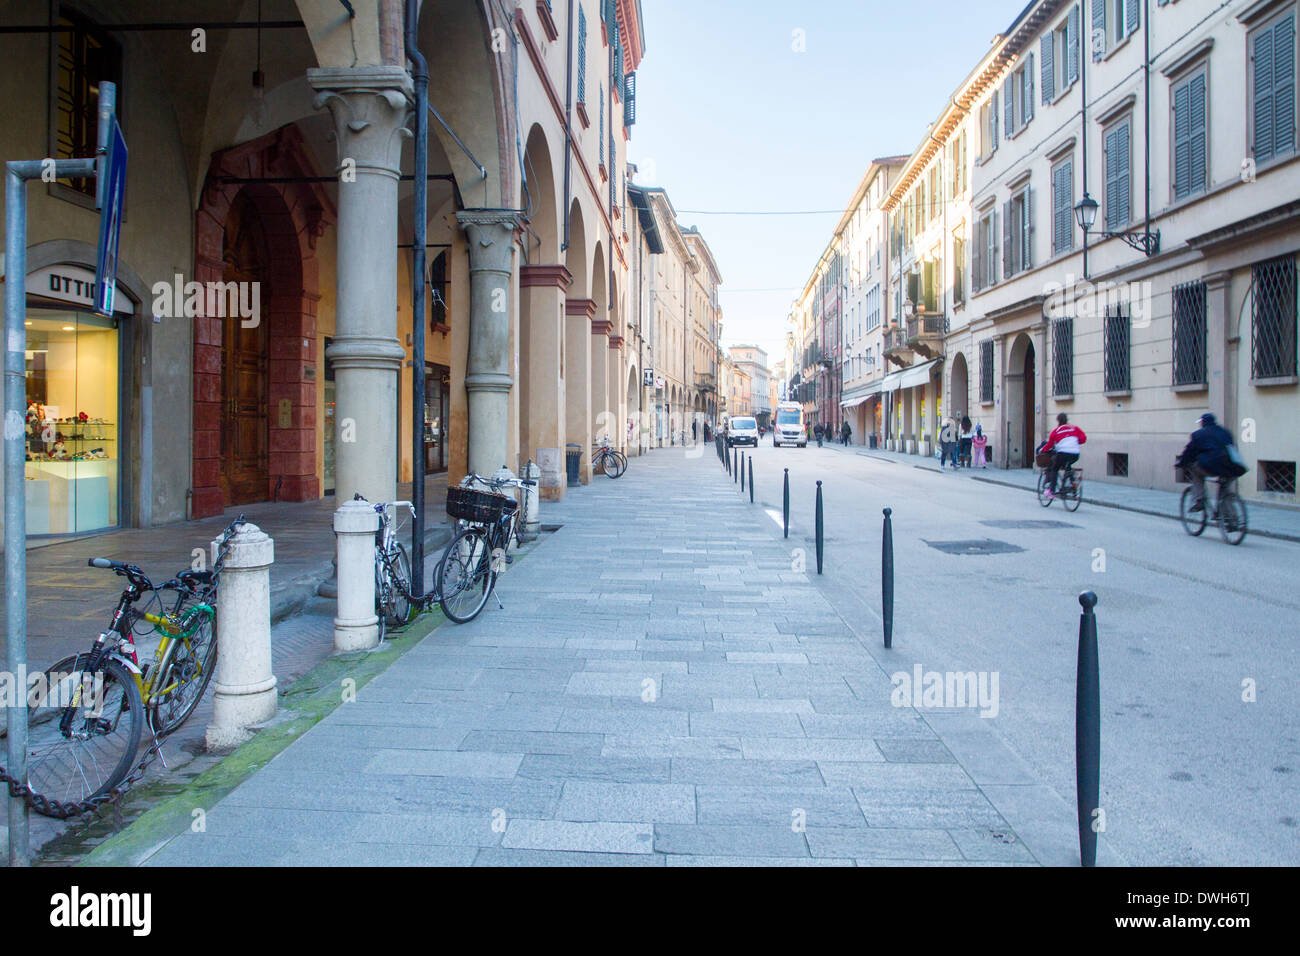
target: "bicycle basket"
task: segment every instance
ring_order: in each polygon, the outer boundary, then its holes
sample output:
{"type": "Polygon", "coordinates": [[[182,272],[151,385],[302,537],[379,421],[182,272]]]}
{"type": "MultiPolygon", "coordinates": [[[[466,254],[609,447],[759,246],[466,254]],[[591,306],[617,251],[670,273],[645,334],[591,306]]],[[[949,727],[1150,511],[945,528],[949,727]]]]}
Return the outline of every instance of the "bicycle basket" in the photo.
{"type": "Polygon", "coordinates": [[[1042,468],[1046,468],[1051,466],[1054,457],[1052,453],[1048,452],[1037,452],[1035,455],[1035,466],[1042,468]]]}
{"type": "Polygon", "coordinates": [[[518,506],[514,500],[506,496],[460,487],[449,487],[447,493],[446,512],[451,517],[477,523],[490,523],[500,520],[503,515],[513,512],[518,506]]]}

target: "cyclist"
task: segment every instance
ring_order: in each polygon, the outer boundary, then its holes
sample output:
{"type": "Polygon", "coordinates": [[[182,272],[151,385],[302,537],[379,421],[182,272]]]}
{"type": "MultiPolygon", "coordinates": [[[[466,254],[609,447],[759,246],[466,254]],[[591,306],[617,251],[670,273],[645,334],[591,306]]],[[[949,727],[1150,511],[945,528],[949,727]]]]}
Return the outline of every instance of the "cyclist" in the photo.
{"type": "Polygon", "coordinates": [[[1205,478],[1209,476],[1232,478],[1239,477],[1242,471],[1232,460],[1228,450],[1234,443],[1232,432],[1218,424],[1214,415],[1207,412],[1200,417],[1198,430],[1191,434],[1189,442],[1177,460],[1178,466],[1187,468],[1194,491],[1195,502],[1189,510],[1193,512],[1204,511],[1206,497],[1205,478]]]}
{"type": "Polygon", "coordinates": [[[1049,500],[1055,497],[1058,475],[1061,469],[1070,467],[1079,459],[1082,445],[1086,443],[1087,437],[1084,431],[1077,426],[1069,424],[1068,417],[1064,412],[1057,415],[1058,425],[1051,433],[1041,449],[1052,454],[1052,462],[1047,471],[1048,484],[1046,496],[1049,500]]]}

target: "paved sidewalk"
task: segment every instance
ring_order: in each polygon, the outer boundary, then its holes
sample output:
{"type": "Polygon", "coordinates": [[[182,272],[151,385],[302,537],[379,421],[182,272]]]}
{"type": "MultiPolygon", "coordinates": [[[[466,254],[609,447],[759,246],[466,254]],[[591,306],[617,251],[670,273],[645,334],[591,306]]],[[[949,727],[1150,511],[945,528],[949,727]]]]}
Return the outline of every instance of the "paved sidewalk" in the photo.
{"type": "MultiPolygon", "coordinates": [[[[1175,492],[1143,488],[1111,481],[1094,479],[1085,469],[1084,503],[1170,518],[1178,520],[1181,491],[1175,492]]],[[[866,448],[856,445],[848,447],[828,443],[825,447],[841,453],[849,453],[948,474],[956,477],[1020,488],[1030,492],[1037,492],[1037,471],[1033,469],[1002,469],[990,467],[982,469],[941,469],[937,458],[866,448]]],[[[1249,533],[1300,542],[1300,509],[1271,505],[1248,500],[1249,533]]]]}
{"type": "MultiPolygon", "coordinates": [[[[504,573],[498,589],[506,609],[491,606],[470,625],[444,624],[207,811],[205,829],[146,844],[149,865],[412,865],[989,864],[1078,863],[1072,808],[1042,785],[973,711],[936,713],[891,705],[889,673],[801,570],[763,512],[743,499],[709,450],[693,459],[675,448],[634,459],[620,481],[597,480],[544,511],[545,523],[563,525],[504,573]]],[[[1103,843],[1102,861],[1116,862],[1103,843]]]]}

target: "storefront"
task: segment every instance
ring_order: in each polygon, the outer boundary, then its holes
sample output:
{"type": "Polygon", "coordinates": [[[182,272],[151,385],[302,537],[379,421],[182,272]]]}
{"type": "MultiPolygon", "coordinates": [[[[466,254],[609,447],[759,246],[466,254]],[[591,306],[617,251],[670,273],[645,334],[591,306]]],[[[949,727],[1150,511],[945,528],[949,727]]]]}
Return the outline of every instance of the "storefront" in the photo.
{"type": "Polygon", "coordinates": [[[32,537],[79,534],[119,527],[123,521],[130,470],[122,465],[130,461],[129,394],[123,369],[129,369],[127,325],[132,304],[119,286],[115,299],[123,313],[110,318],[93,314],[90,309],[94,273],[83,267],[62,264],[38,269],[27,277],[27,312],[25,318],[26,419],[25,424],[25,490],[27,533],[32,537]]]}

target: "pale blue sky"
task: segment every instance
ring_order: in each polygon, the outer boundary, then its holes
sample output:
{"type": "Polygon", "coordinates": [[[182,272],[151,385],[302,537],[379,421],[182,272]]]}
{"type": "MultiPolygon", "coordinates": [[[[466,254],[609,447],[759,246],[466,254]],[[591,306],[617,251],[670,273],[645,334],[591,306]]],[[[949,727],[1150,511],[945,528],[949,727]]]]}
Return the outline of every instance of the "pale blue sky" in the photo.
{"type": "Polygon", "coordinates": [[[724,345],[750,342],[766,348],[773,363],[783,355],[786,314],[838,223],[838,214],[807,216],[720,216],[695,214],[684,210],[843,210],[873,157],[911,153],[954,90],[1023,7],[1026,0],[811,0],[798,4],[769,0],[643,0],[647,53],[638,73],[638,116],[628,156],[642,167],[641,183],[666,187],[683,226],[697,225],[709,243],[723,275],[724,345]],[[804,30],[806,52],[794,52],[794,30],[804,30]]]}

